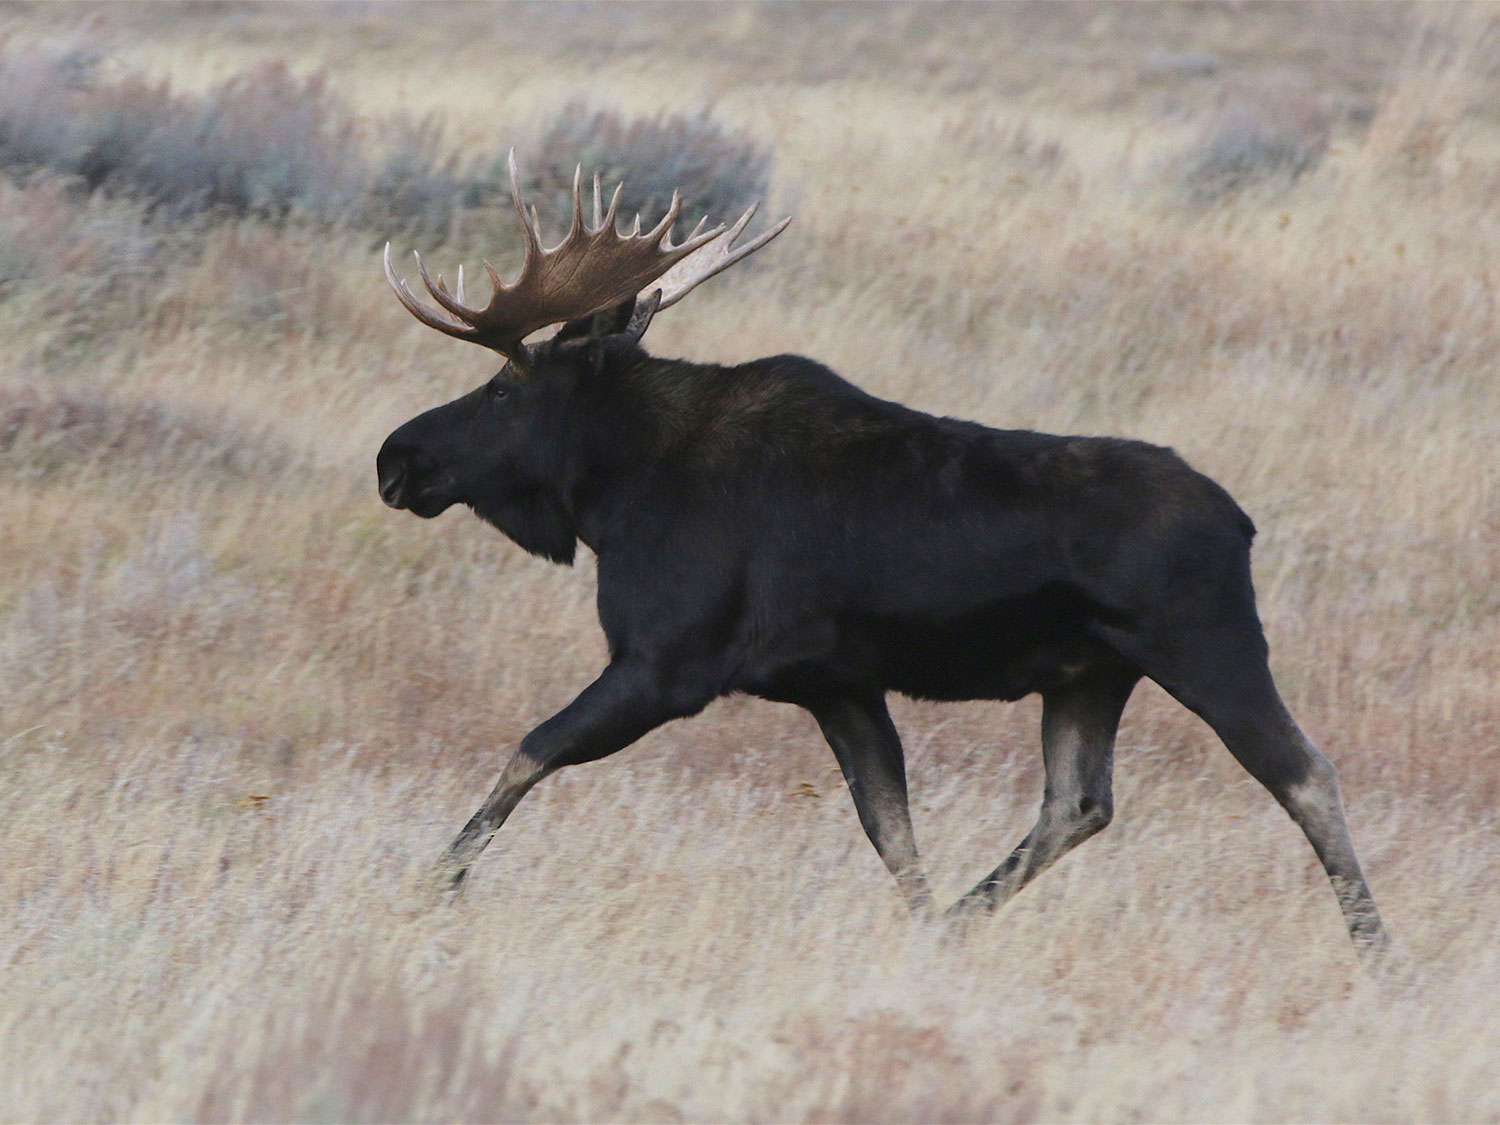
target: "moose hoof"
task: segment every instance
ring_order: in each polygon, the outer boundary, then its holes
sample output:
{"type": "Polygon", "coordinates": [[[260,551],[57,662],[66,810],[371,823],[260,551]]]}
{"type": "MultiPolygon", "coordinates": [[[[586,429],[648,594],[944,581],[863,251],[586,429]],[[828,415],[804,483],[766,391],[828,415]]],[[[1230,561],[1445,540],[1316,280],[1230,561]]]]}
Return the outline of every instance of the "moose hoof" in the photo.
{"type": "Polygon", "coordinates": [[[429,893],[434,905],[454,903],[461,897],[465,888],[468,867],[455,868],[448,865],[441,865],[433,871],[429,881],[429,893]]]}
{"type": "Polygon", "coordinates": [[[943,913],[942,918],[945,929],[945,936],[954,940],[960,940],[967,936],[976,924],[993,913],[994,908],[989,898],[982,894],[972,893],[959,899],[943,913]]]}
{"type": "Polygon", "coordinates": [[[426,888],[416,887],[391,899],[388,904],[388,912],[396,918],[417,919],[430,914],[436,904],[436,897],[426,888]]]}

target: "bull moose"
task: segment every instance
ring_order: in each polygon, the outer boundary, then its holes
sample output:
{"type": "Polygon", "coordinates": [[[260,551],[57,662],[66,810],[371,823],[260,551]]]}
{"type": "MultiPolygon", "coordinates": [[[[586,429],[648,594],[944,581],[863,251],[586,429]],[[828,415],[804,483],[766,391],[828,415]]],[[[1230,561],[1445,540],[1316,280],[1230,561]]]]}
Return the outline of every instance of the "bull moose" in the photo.
{"type": "Polygon", "coordinates": [[[509,285],[485,262],[494,294],[483,308],[466,304],[461,268],[453,292],[417,262],[434,307],[417,299],[384,256],[386,276],[404,307],[426,326],[499,352],[505,365],[483,385],[398,427],[378,451],[378,487],[385,504],[430,519],[461,503],[531,553],[570,564],[580,541],[597,555],[597,607],[610,658],[596,681],[519,743],[492,792],[443,855],[439,885],[454,889],[524,794],[558,768],[600,759],[732,692],[795,704],[815,717],[844,774],[862,825],[914,913],[933,912],[910,823],[902,745],[884,702],[888,691],[928,700],[1010,700],[1041,693],[1045,792],[1036,824],[1005,860],[946,913],[957,919],[996,909],[1048,866],[1111,822],[1113,747],[1122,710],[1145,675],[1204,720],[1302,828],[1329,876],[1352,938],[1362,950],[1380,949],[1387,938],[1349,837],[1334,767],[1300,731],[1274,686],[1250,577],[1252,523],[1227,492],[1167,449],[1133,440],[1007,431],[930,415],[872,396],[811,359],[783,354],[729,367],[649,356],[639,342],[656,314],[779,235],[789,219],[736,246],[752,215],[672,242],[679,197],[651,230],[617,231],[618,187],[604,210],[596,176],[590,222],[575,175],[569,233],[545,250],[536,210],[526,211],[511,154],[511,191],[526,249],[521,275],[509,285]],[[554,324],[562,327],[540,343],[525,338],[554,324]]]}

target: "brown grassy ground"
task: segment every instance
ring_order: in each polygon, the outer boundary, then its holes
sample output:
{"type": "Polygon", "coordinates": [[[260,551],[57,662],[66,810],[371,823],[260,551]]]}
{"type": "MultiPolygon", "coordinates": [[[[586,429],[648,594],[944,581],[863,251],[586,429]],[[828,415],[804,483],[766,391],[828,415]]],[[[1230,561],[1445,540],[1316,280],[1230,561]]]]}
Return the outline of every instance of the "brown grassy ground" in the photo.
{"type": "MultiPolygon", "coordinates": [[[[115,66],[143,68],[191,91],[270,57],[318,70],[367,113],[440,109],[454,144],[519,141],[578,90],[634,113],[709,106],[775,149],[774,196],[797,222],[753,267],[711,284],[652,328],[655,351],[730,362],[784,349],[816,356],[876,393],[995,424],[1137,436],[1170,444],[1233,491],[1261,525],[1256,572],[1277,675],[1297,714],[1341,768],[1355,839],[1406,964],[1393,982],[1360,973],[1306,842],[1200,726],[1152,687],[1138,692],[1121,730],[1117,822],[960,947],[908,924],[807,717],[763,703],[729,700],[611,760],[550,779],[522,805],[454,910],[404,913],[414,880],[488,789],[503,753],[601,666],[589,560],[570,571],[536,562],[458,513],[429,525],[382,509],[373,489],[372,453],[392,425],[482,378],[488,361],[415,325],[386,293],[372,244],[244,223],[214,228],[166,274],[131,253],[131,205],[76,202],[52,184],[0,185],[0,250],[41,264],[0,287],[0,912],[0,1116],[6,1119],[619,1120],[1499,1120],[1500,870],[1500,386],[1497,382],[1500,141],[1494,9],[1391,6],[327,7],[8,7],[0,15],[12,48],[62,41],[86,14],[115,66]],[[1286,123],[1325,158],[1308,174],[1209,202],[1189,170],[1233,112],[1286,123]]],[[[1027,829],[1041,786],[1034,700],[1010,707],[901,705],[919,838],[941,895],[961,893],[1027,829]]],[[[476,260],[496,235],[458,232],[476,260]]]]}

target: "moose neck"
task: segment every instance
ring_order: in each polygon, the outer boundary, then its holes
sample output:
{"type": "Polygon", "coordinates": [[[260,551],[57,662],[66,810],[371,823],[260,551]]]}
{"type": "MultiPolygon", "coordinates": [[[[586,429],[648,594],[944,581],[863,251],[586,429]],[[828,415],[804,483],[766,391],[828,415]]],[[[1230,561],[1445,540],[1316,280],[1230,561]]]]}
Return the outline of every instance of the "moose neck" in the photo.
{"type": "Polygon", "coordinates": [[[724,368],[653,357],[636,346],[610,355],[596,380],[580,390],[575,429],[571,430],[570,469],[564,502],[571,513],[578,538],[599,555],[631,533],[636,519],[631,512],[644,489],[661,487],[663,473],[679,473],[706,435],[724,425],[723,403],[727,393],[724,368]]]}

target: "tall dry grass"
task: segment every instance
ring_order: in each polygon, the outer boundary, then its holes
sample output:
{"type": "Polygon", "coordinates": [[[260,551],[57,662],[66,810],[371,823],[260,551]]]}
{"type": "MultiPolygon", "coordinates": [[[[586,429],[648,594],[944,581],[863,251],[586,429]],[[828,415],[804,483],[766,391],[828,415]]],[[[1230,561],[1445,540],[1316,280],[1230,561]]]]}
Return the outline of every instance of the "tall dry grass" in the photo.
{"type": "MultiPolygon", "coordinates": [[[[960,946],[907,922],[808,718],[764,703],[728,700],[608,761],[553,777],[525,801],[453,910],[407,913],[413,882],[482,796],[510,745],[590,679],[602,662],[589,561],[567,571],[532,560],[462,515],[423,524],[383,510],[373,492],[372,453],[393,424],[483,378],[489,362],[416,327],[386,294],[369,238],[247,220],[172,227],[127,198],[83,198],[57,181],[0,182],[0,824],[0,1116],[6,1119],[591,1120],[1485,1120],[1497,1118],[1500,733],[1500,395],[1494,377],[1500,152],[1490,8],[1303,7],[425,8],[99,8],[88,30],[110,62],[191,93],[279,59],[373,121],[437,112],[455,145],[536,131],[581,90],[625,113],[711,112],[773,153],[772,200],[798,217],[777,245],[652,326],[654,351],[729,362],[785,349],[816,356],[876,393],[999,425],[1127,434],[1171,444],[1234,491],[1261,526],[1255,571],[1278,677],[1299,718],[1341,768],[1356,842],[1404,959],[1393,980],[1360,973],[1307,843],[1199,725],[1152,687],[1138,692],[1121,730],[1117,822],[960,946]],[[1231,144],[1222,125],[1288,106],[1317,157],[1299,171],[1191,191],[1205,146],[1231,144]]],[[[900,704],[918,834],[940,895],[960,894],[1029,828],[1041,784],[1034,701],[1013,706],[900,704]]],[[[11,51],[76,37],[79,8],[0,12],[11,51]]],[[[503,236],[477,218],[450,231],[449,259],[474,262],[503,236]]]]}

